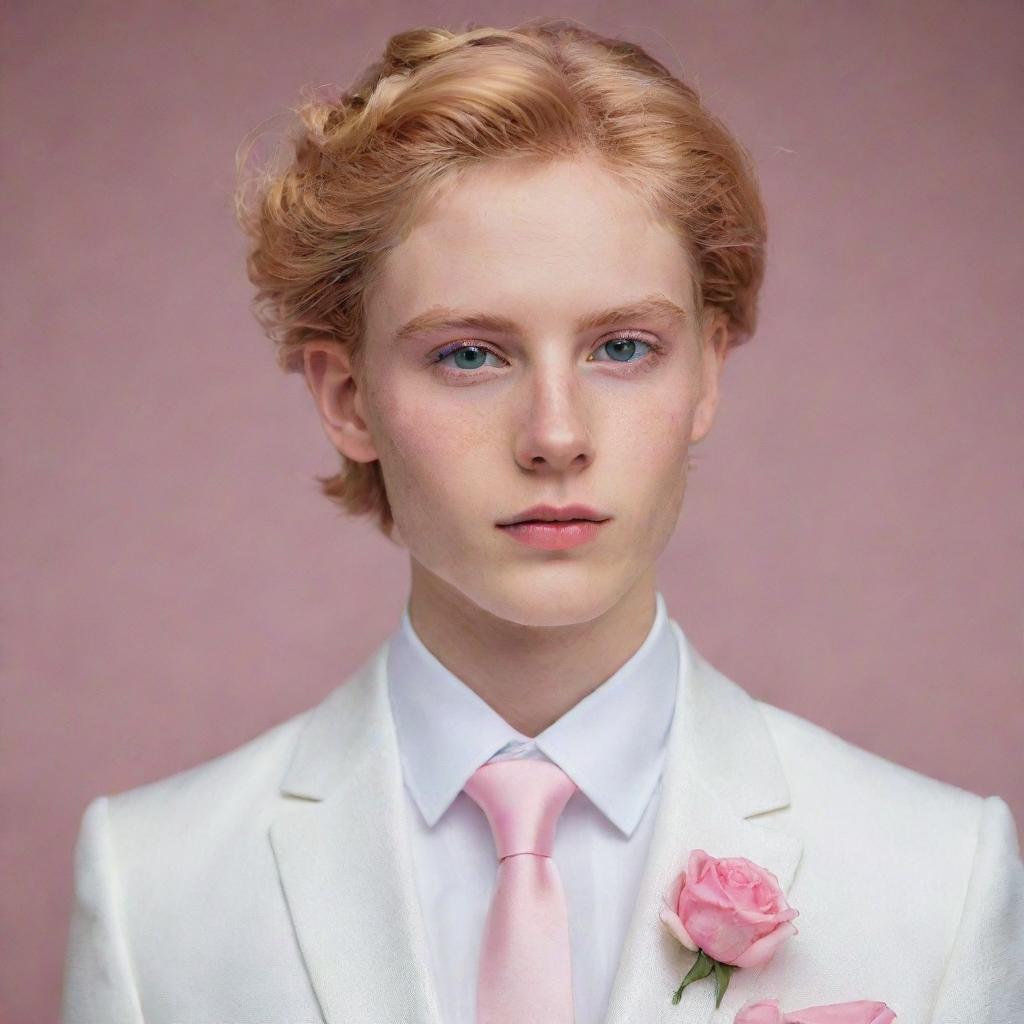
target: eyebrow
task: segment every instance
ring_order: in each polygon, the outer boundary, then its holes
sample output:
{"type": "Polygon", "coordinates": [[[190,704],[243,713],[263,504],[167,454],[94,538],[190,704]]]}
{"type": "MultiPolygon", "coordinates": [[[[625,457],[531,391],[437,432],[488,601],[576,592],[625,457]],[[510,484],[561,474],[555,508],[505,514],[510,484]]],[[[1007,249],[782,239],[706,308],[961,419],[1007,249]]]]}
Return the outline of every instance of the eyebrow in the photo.
{"type": "MultiPolygon", "coordinates": [[[[506,334],[517,333],[522,329],[509,317],[469,310],[458,310],[441,306],[434,306],[409,320],[396,331],[394,336],[395,342],[401,342],[420,334],[446,329],[483,330],[506,334]]],[[[675,324],[688,322],[690,318],[686,311],[663,295],[653,294],[629,303],[590,312],[578,318],[574,326],[577,333],[629,320],[657,319],[675,324]]]]}

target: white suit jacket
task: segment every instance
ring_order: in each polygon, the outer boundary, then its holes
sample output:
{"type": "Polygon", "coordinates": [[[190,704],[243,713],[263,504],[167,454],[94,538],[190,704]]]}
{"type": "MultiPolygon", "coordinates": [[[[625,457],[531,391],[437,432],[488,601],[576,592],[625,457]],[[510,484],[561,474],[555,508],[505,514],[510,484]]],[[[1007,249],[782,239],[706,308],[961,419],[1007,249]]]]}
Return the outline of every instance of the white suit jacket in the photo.
{"type": "MultiPolygon", "coordinates": [[[[694,670],[680,680],[653,837],[608,1007],[607,1024],[729,1024],[748,999],[777,998],[783,1010],[859,999],[886,1001],[902,1024],[1018,1024],[1024,1020],[1024,873],[1013,816],[1003,798],[974,794],[887,761],[794,714],[757,700],[710,665],[690,644],[694,670]],[[744,856],[774,873],[798,915],[798,930],[763,968],[736,968],[718,1010],[711,978],[688,985],[678,1006],[670,999],[694,959],[658,920],[662,894],[696,847],[716,857],[744,856]]],[[[274,727],[234,751],[156,783],[93,800],[85,811],[75,852],[75,896],[65,965],[63,1024],[442,1024],[412,870],[400,761],[386,690],[387,641],[319,705],[274,727]]]]}

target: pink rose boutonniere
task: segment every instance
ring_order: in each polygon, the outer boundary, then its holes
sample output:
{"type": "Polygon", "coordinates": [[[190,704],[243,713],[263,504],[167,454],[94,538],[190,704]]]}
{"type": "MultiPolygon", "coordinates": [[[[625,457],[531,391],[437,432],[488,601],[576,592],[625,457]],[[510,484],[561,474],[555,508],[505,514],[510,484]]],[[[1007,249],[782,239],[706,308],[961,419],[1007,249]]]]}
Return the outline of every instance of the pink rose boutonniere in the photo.
{"type": "Polygon", "coordinates": [[[772,999],[747,1004],[735,1015],[734,1024],[890,1024],[897,1019],[895,1013],[883,1002],[865,1000],[808,1007],[803,1009],[784,1013],[779,1008],[778,1000],[772,999]]]}
{"type": "Polygon", "coordinates": [[[672,997],[673,1004],[678,1004],[687,985],[714,972],[716,988],[716,1007],[720,1005],[734,967],[761,966],[769,961],[778,947],[798,930],[789,922],[800,913],[787,905],[775,875],[744,857],[716,858],[699,849],[690,852],[687,869],[676,878],[664,895],[660,919],[685,948],[698,953],[698,957],[672,997]]]}

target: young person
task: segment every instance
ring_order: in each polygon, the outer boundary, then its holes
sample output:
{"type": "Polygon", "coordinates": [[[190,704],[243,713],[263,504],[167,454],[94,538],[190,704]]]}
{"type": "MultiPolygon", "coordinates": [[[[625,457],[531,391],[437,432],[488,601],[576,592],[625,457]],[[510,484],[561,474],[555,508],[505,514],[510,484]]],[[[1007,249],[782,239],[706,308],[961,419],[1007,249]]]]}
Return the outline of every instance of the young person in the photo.
{"type": "Polygon", "coordinates": [[[725,358],[755,331],[766,227],[754,173],[742,148],[685,85],[638,47],[563,21],[541,20],[510,30],[402,32],[347,94],[309,101],[293,162],[238,208],[252,241],[248,268],[284,369],[302,373],[343,468],[322,484],[325,495],[409,550],[412,588],[400,623],[373,655],[321,703],[219,758],[144,787],[94,800],[84,814],[76,856],[76,894],[65,973],[64,1024],[210,1022],[466,1024],[731,1021],[758,1000],[846,1007],[813,1020],[881,1020],[880,1003],[906,1022],[1005,1024],[1024,1013],[1024,869],[1008,804],[934,780],[860,749],[798,716],[757,700],[706,662],[666,610],[654,565],[675,527],[686,487],[689,450],[712,428],[725,358]],[[704,856],[721,868],[711,909],[692,910],[704,856]],[[677,989],[697,957],[711,973],[677,989]]]}

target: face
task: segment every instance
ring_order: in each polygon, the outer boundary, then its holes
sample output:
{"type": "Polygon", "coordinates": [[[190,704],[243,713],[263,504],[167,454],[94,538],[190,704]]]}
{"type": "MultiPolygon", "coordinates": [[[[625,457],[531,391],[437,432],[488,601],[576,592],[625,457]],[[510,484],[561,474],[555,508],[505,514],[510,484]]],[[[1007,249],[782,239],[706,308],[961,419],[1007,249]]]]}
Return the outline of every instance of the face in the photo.
{"type": "Polygon", "coordinates": [[[566,161],[532,169],[490,166],[475,168],[426,213],[387,257],[367,296],[366,360],[356,381],[336,347],[306,350],[306,373],[329,437],[343,455],[362,462],[379,458],[398,534],[413,560],[414,585],[521,625],[556,626],[593,620],[611,609],[643,579],[653,579],[653,564],[675,528],[685,489],[688,447],[709,432],[726,341],[725,318],[708,318],[702,329],[696,321],[686,258],[679,240],[648,208],[595,163],[566,161]],[[583,544],[555,549],[531,546],[498,525],[539,503],[558,506],[581,502],[607,518],[583,544]],[[614,309],[621,310],[613,319],[593,316],[614,309]]]}

